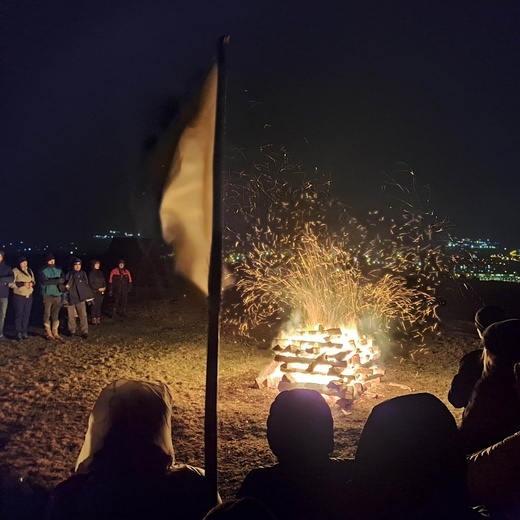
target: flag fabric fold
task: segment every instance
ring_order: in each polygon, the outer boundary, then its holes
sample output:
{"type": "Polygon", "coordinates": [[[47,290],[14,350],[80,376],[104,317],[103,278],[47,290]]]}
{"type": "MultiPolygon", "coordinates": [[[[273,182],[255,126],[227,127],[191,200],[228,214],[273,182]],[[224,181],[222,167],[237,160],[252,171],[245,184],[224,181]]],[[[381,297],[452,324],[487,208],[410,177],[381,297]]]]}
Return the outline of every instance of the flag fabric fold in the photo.
{"type": "Polygon", "coordinates": [[[175,244],[176,270],[208,295],[208,279],[212,233],[213,189],[213,157],[214,153],[218,73],[215,65],[208,75],[201,92],[197,109],[181,134],[173,159],[166,184],[160,208],[160,215],[163,238],[168,244],[175,244]]]}

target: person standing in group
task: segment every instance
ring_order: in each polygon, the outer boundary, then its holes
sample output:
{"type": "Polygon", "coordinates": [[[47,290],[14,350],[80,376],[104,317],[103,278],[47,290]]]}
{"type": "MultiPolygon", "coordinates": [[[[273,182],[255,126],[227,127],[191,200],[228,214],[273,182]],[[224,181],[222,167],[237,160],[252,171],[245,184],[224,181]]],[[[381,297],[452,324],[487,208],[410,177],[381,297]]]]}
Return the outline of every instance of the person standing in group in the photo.
{"type": "Polygon", "coordinates": [[[126,311],[128,295],[130,293],[132,286],[132,279],[130,271],[125,268],[125,261],[119,259],[118,266],[111,271],[109,279],[109,293],[114,299],[114,306],[112,312],[112,317],[113,319],[118,311],[123,316],[127,315],[126,311]]]}
{"type": "Polygon", "coordinates": [[[68,272],[65,278],[65,282],[68,293],[68,304],[67,308],[68,318],[68,328],[70,336],[75,335],[77,330],[76,313],[79,318],[80,335],[84,339],[88,339],[88,322],[86,304],[87,301],[92,301],[94,297],[93,293],[89,285],[87,274],[82,269],[82,261],[78,258],[74,258],[72,262],[72,270],[68,272]]]}
{"type": "Polygon", "coordinates": [[[18,267],[13,268],[14,280],[10,285],[13,290],[13,303],[15,311],[15,317],[16,339],[20,340],[24,340],[28,339],[28,329],[29,321],[33,300],[33,295],[35,283],[35,277],[33,272],[28,266],[28,262],[25,256],[20,256],[18,260],[18,267]]]}
{"type": "Polygon", "coordinates": [[[51,252],[46,257],[47,264],[41,268],[38,273],[38,279],[43,300],[44,311],[43,316],[43,323],[47,339],[53,340],[54,339],[60,340],[62,339],[58,332],[59,326],[59,314],[62,304],[61,292],[58,286],[64,283],[64,274],[61,268],[57,267],[55,257],[51,252]]]}
{"type": "Polygon", "coordinates": [[[89,285],[92,290],[94,295],[94,299],[92,303],[91,313],[92,325],[99,325],[101,321],[101,309],[106,289],[106,280],[104,275],[100,268],[100,260],[94,259],[91,263],[91,269],[88,276],[89,285]]]}
{"type": "Polygon", "coordinates": [[[14,281],[14,275],[12,269],[4,262],[5,252],[0,250],[0,340],[4,339],[3,331],[5,319],[8,303],[9,289],[9,285],[14,281]]]}

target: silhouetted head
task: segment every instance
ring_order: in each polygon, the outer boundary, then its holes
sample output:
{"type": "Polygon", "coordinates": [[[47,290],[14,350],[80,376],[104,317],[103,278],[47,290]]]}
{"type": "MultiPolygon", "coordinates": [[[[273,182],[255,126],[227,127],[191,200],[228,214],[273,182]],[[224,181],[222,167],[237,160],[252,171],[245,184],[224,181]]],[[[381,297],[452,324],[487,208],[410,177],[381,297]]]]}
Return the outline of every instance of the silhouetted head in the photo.
{"type": "Polygon", "coordinates": [[[511,366],[520,361],[520,320],[516,319],[511,319],[495,323],[486,328],[483,335],[484,355],[484,363],[486,373],[492,366],[511,366]]]}
{"type": "Polygon", "coordinates": [[[394,398],[375,406],[364,427],[359,442],[355,461],[356,482],[362,496],[361,501],[370,513],[366,518],[430,518],[423,515],[425,510],[434,512],[453,507],[453,512],[467,505],[466,485],[466,459],[459,440],[459,434],[454,417],[440,400],[431,394],[421,393],[394,398]],[[415,510],[423,510],[419,516],[415,516],[415,510]]]}
{"type": "Polygon", "coordinates": [[[0,263],[4,260],[5,256],[5,252],[2,250],[0,250],[0,263]]]}
{"type": "Polygon", "coordinates": [[[506,315],[504,310],[498,306],[494,305],[486,305],[478,310],[475,315],[474,322],[480,337],[481,337],[485,329],[492,324],[506,319],[506,315]]]}
{"type": "Polygon", "coordinates": [[[100,269],[100,260],[96,259],[92,259],[91,261],[91,265],[92,269],[100,269]]]}
{"type": "Polygon", "coordinates": [[[272,404],[267,422],[267,436],[270,448],[279,461],[303,462],[307,460],[319,459],[327,456],[334,450],[334,440],[333,421],[330,409],[323,397],[315,390],[295,389],[281,392],[272,404]]]}
{"type": "Polygon", "coordinates": [[[231,520],[242,520],[246,519],[251,520],[276,520],[274,516],[268,508],[264,504],[253,498],[249,497],[244,497],[244,498],[226,501],[210,510],[208,514],[204,518],[204,520],[218,520],[222,519],[231,520]]]}
{"type": "Polygon", "coordinates": [[[118,262],[118,265],[119,269],[124,269],[125,265],[125,261],[122,259],[121,258],[118,262]]]}

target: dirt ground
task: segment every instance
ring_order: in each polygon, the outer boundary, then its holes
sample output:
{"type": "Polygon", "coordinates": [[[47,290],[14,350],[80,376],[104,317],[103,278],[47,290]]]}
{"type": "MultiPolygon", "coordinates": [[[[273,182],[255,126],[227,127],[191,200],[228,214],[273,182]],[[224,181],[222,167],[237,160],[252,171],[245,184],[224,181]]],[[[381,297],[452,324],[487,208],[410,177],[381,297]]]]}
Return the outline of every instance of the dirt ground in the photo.
{"type": "MultiPolygon", "coordinates": [[[[206,331],[206,316],[203,302],[180,297],[133,303],[129,318],[105,319],[100,327],[91,327],[89,340],[67,338],[64,342],[49,342],[39,335],[33,335],[29,341],[5,341],[0,347],[0,465],[49,488],[70,476],[83,441],[90,411],[101,389],[111,381],[121,378],[165,381],[171,389],[174,397],[173,437],[177,461],[203,466],[203,431],[206,331]]],[[[220,492],[224,499],[232,497],[246,474],[253,467],[274,462],[265,438],[265,425],[269,407],[277,391],[254,388],[254,379],[273,357],[269,349],[247,344],[233,337],[223,336],[221,342],[219,409],[219,458],[220,492]]],[[[443,321],[440,336],[409,360],[389,359],[386,364],[386,373],[382,383],[372,388],[347,412],[333,407],[336,433],[336,449],[334,455],[338,457],[353,457],[357,440],[367,416],[374,405],[387,398],[411,392],[428,391],[445,401],[450,381],[462,354],[476,347],[478,338],[470,321],[443,321]]],[[[458,419],[458,412],[449,406],[458,419]]]]}

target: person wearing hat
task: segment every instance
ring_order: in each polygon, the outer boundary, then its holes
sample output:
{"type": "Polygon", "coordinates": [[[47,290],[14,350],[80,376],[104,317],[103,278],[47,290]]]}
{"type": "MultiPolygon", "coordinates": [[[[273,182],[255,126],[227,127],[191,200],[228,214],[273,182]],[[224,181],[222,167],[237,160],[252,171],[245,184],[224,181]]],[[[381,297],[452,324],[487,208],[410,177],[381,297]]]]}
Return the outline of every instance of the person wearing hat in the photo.
{"type": "Polygon", "coordinates": [[[9,285],[13,290],[13,303],[15,311],[15,319],[16,339],[20,340],[24,340],[28,339],[28,329],[29,321],[33,300],[33,295],[35,283],[35,277],[33,272],[28,266],[27,257],[21,256],[18,259],[18,267],[13,268],[14,281],[9,285]]]}
{"type": "Polygon", "coordinates": [[[520,362],[520,319],[511,319],[492,324],[483,332],[484,357],[484,367],[482,375],[474,388],[469,402],[464,411],[460,428],[461,436],[467,455],[493,445],[520,430],[520,400],[516,392],[515,364],[520,362]]]}
{"type": "Polygon", "coordinates": [[[61,340],[58,330],[59,328],[59,313],[62,305],[61,291],[58,286],[64,283],[64,273],[58,266],[57,268],[54,254],[48,253],[46,256],[46,265],[41,268],[38,273],[38,279],[43,300],[44,311],[43,316],[43,323],[47,339],[53,340],[54,339],[61,340]]]}
{"type": "Polygon", "coordinates": [[[114,304],[112,312],[112,317],[113,319],[117,311],[123,316],[126,316],[126,311],[128,295],[132,287],[132,277],[130,271],[125,266],[125,261],[121,259],[118,263],[118,267],[114,268],[111,272],[109,278],[109,295],[114,297],[114,304]]]}
{"type": "MultiPolygon", "coordinates": [[[[482,375],[483,367],[483,351],[481,344],[481,347],[466,354],[460,359],[458,372],[453,378],[448,395],[449,402],[456,408],[462,408],[467,405],[475,385],[482,375]]],[[[476,312],[474,320],[478,335],[481,341],[485,329],[492,324],[506,319],[506,314],[503,309],[495,305],[486,305],[476,312]]]]}
{"type": "Polygon", "coordinates": [[[72,270],[68,272],[65,278],[65,282],[68,293],[68,304],[67,308],[69,336],[75,335],[77,331],[76,314],[79,318],[79,333],[83,339],[88,339],[88,323],[86,303],[94,299],[94,295],[89,285],[87,274],[82,269],[82,261],[78,258],[73,258],[72,263],[72,270]]]}
{"type": "Polygon", "coordinates": [[[0,250],[0,340],[4,339],[3,331],[6,313],[7,312],[9,291],[9,286],[14,280],[14,275],[11,267],[4,262],[5,252],[0,250]]]}

